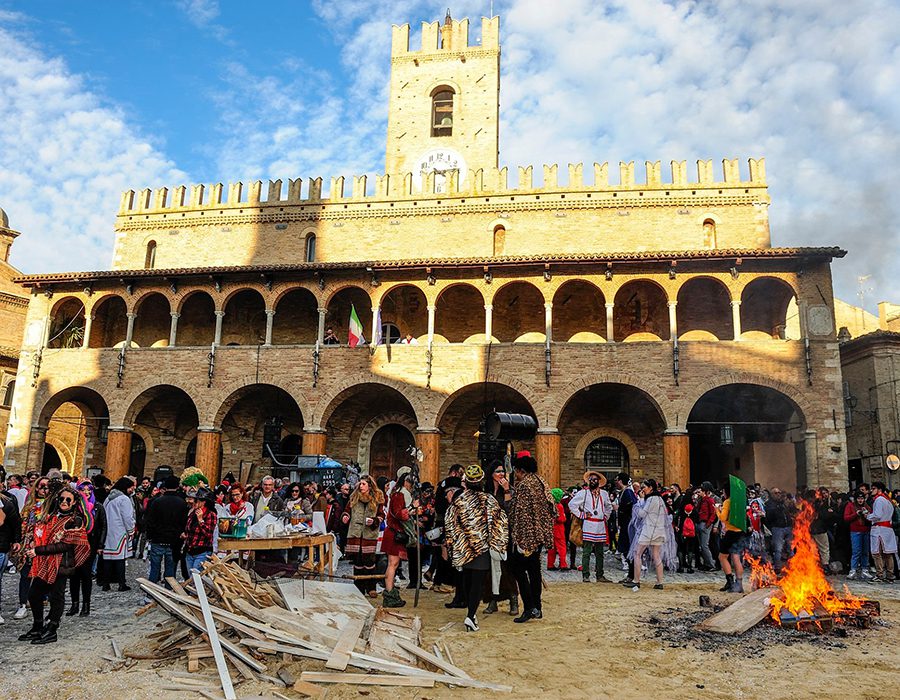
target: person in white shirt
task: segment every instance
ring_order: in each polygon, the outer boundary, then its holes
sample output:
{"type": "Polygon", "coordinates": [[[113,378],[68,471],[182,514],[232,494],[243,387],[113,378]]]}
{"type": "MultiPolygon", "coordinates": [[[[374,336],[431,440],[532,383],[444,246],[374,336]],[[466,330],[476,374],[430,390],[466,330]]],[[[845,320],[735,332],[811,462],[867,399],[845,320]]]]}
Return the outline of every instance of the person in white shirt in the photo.
{"type": "Polygon", "coordinates": [[[23,487],[21,476],[11,475],[7,479],[7,492],[17,500],[19,513],[24,509],[24,505],[28,495],[28,489],[23,487]]]}
{"type": "Polygon", "coordinates": [[[602,488],[608,480],[598,471],[588,471],[582,476],[588,487],[576,493],[569,502],[569,508],[572,514],[582,520],[583,543],[582,548],[582,576],[584,582],[590,582],[590,562],[592,552],[595,557],[596,582],[611,582],[604,574],[604,562],[603,557],[604,545],[609,543],[608,519],[612,512],[612,504],[608,493],[602,488]]]}
{"type": "Polygon", "coordinates": [[[897,537],[892,528],[892,520],[894,513],[894,507],[887,495],[885,483],[881,482],[872,482],[871,491],[873,497],[872,506],[872,512],[866,516],[872,525],[870,532],[870,543],[871,553],[876,569],[876,575],[873,581],[877,582],[881,581],[892,582],[896,579],[895,566],[895,557],[898,550],[897,537]]]}

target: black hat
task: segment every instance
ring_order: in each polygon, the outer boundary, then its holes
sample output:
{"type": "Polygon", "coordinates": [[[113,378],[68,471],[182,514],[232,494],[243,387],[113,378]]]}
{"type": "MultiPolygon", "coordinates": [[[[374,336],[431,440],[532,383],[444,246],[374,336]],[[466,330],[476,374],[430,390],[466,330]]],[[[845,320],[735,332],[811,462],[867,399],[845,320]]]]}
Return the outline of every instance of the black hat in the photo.
{"type": "Polygon", "coordinates": [[[162,485],[164,489],[171,490],[176,490],[180,487],[180,482],[178,478],[173,475],[169,475],[163,480],[162,485]]]}
{"type": "Polygon", "coordinates": [[[135,484],[131,478],[123,476],[117,480],[113,486],[113,489],[126,493],[128,489],[133,487],[135,484]]]}

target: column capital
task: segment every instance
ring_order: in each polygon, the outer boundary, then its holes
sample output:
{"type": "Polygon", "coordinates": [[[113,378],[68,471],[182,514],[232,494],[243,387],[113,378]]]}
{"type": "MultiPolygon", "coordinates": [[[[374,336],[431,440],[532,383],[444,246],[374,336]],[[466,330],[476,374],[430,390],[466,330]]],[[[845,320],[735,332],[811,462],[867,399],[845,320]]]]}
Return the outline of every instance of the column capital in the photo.
{"type": "Polygon", "coordinates": [[[668,429],[663,432],[663,437],[670,436],[688,436],[688,431],[683,428],[676,428],[672,429],[668,429]]]}
{"type": "Polygon", "coordinates": [[[276,312],[275,309],[265,309],[265,314],[268,316],[274,316],[276,312]]]}
{"type": "Polygon", "coordinates": [[[553,303],[551,302],[545,302],[544,305],[545,309],[552,309],[553,305],[553,303]]]}
{"type": "Polygon", "coordinates": [[[326,434],[326,430],[319,428],[304,428],[302,433],[309,434],[326,434]]]}
{"type": "Polygon", "coordinates": [[[416,429],[416,434],[440,434],[440,430],[435,427],[423,427],[416,429]]]}
{"type": "Polygon", "coordinates": [[[172,311],[174,312],[170,312],[170,316],[174,319],[179,319],[181,315],[180,312],[178,312],[172,311]]]}
{"type": "Polygon", "coordinates": [[[199,434],[200,433],[222,433],[221,429],[214,426],[198,426],[197,430],[199,434]]]}
{"type": "Polygon", "coordinates": [[[31,429],[31,433],[36,433],[34,432],[46,434],[48,432],[49,428],[50,427],[40,426],[32,426],[31,429]]]}
{"type": "Polygon", "coordinates": [[[678,302],[676,301],[668,301],[667,304],[669,308],[674,308],[677,306],[678,302]]]}
{"type": "Polygon", "coordinates": [[[129,432],[127,433],[133,432],[131,428],[124,426],[108,426],[107,431],[110,432],[129,432]]]}
{"type": "Polygon", "coordinates": [[[126,317],[130,320],[136,319],[138,315],[136,312],[127,312],[126,317]]]}
{"type": "Polygon", "coordinates": [[[318,307],[317,310],[320,315],[324,315],[327,314],[327,308],[323,307],[318,307]]]}
{"type": "Polygon", "coordinates": [[[436,305],[434,304],[430,304],[426,306],[427,311],[435,311],[436,309],[436,305]]]}
{"type": "Polygon", "coordinates": [[[493,305],[491,304],[485,304],[484,306],[485,310],[491,310],[493,309],[493,305]]]}
{"type": "Polygon", "coordinates": [[[225,316],[225,311],[223,310],[215,310],[215,312],[214,312],[217,317],[221,318],[225,316]]]}
{"type": "Polygon", "coordinates": [[[536,431],[538,435],[561,435],[558,429],[554,427],[546,427],[544,428],[540,428],[536,431]]]}
{"type": "Polygon", "coordinates": [[[730,302],[733,308],[734,307],[739,307],[741,304],[741,300],[737,299],[739,300],[733,300],[730,302]]]}
{"type": "Polygon", "coordinates": [[[615,305],[613,302],[606,302],[604,306],[608,309],[613,309],[615,305]]]}

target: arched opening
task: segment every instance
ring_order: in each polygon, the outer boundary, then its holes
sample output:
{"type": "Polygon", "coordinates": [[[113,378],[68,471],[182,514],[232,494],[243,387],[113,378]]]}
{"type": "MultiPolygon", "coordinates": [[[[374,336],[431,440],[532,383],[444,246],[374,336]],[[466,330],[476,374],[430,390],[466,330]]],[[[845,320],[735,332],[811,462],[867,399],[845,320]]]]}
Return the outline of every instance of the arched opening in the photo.
{"type": "Polygon", "coordinates": [[[593,465],[610,480],[621,470],[615,466],[627,465],[633,478],[661,478],[663,471],[662,435],[665,428],[665,421],[655,399],[642,390],[631,385],[615,383],[598,383],[580,389],[569,398],[562,411],[557,424],[561,437],[561,483],[566,486],[580,485],[585,465],[590,461],[597,461],[593,465]],[[625,452],[614,464],[610,439],[623,446],[625,452]]]}
{"type": "Polygon", "coordinates": [[[471,338],[480,336],[479,340],[484,340],[485,325],[484,312],[484,299],[481,293],[473,286],[466,284],[455,284],[442,290],[437,299],[435,313],[435,334],[450,343],[461,343],[471,338]]]}
{"type": "Polygon", "coordinates": [[[46,443],[44,449],[41,466],[41,474],[46,475],[50,469],[58,469],[62,470],[64,465],[59,453],[53,445],[46,443]]]}
{"type": "Polygon", "coordinates": [[[290,460],[294,460],[299,456],[303,454],[302,445],[302,435],[295,433],[291,433],[282,438],[279,448],[279,453],[290,460]]]}
{"type": "MultiPolygon", "coordinates": [[[[411,285],[401,285],[390,290],[381,300],[381,319],[383,324],[394,324],[399,331],[400,338],[405,337],[408,333],[424,342],[427,338],[427,303],[424,293],[419,289],[411,285]]],[[[388,338],[383,329],[382,334],[383,338],[382,342],[397,342],[388,338]]]]}
{"type": "Polygon", "coordinates": [[[267,320],[265,312],[265,301],[258,291],[251,289],[246,289],[233,294],[226,304],[222,325],[221,345],[257,345],[265,342],[267,320]]]}
{"type": "Polygon", "coordinates": [[[646,280],[637,280],[626,283],[616,294],[614,301],[614,332],[616,341],[636,340],[669,339],[669,327],[667,298],[663,289],[653,282],[646,280]]]}
{"type": "Polygon", "coordinates": [[[297,288],[287,293],[279,300],[275,309],[276,313],[273,320],[273,335],[272,342],[276,345],[288,345],[315,344],[318,333],[318,303],[312,292],[304,288],[297,288]]]}
{"type": "Polygon", "coordinates": [[[170,385],[159,385],[143,391],[133,402],[126,414],[126,423],[134,426],[135,430],[132,434],[132,467],[135,471],[134,475],[141,476],[145,473],[152,473],[155,468],[162,465],[174,466],[180,464],[186,446],[196,435],[199,421],[197,409],[191,397],[181,388],[170,385]],[[148,441],[152,446],[152,452],[148,452],[148,441]]]}
{"type": "Polygon", "coordinates": [[[61,450],[68,455],[67,466],[75,476],[82,475],[88,466],[105,466],[107,431],[109,423],[109,412],[106,402],[99,393],[86,387],[71,387],[59,392],[49,399],[42,409],[38,417],[38,425],[47,428],[45,440],[45,450],[52,445],[58,455],[61,450]]]}
{"type": "Polygon", "coordinates": [[[500,256],[504,255],[506,240],[506,228],[502,225],[498,225],[494,228],[493,235],[493,256],[500,256]]]}
{"type": "Polygon", "coordinates": [[[82,347],[85,329],[85,310],[84,303],[79,299],[71,297],[60,300],[51,311],[51,317],[47,347],[52,348],[73,348],[82,347]]]}
{"type": "Polygon", "coordinates": [[[100,302],[92,311],[93,319],[89,343],[90,348],[106,348],[119,347],[124,344],[127,334],[127,327],[128,323],[126,302],[120,297],[116,296],[110,296],[100,302]]]}
{"type": "Polygon", "coordinates": [[[530,283],[517,281],[504,285],[493,298],[492,324],[493,334],[500,342],[545,342],[545,318],[544,299],[540,291],[530,283]]]}
{"type": "Polygon", "coordinates": [[[573,280],[565,283],[559,288],[554,296],[552,310],[553,316],[552,337],[555,342],[604,342],[606,333],[605,295],[594,285],[583,280],[573,280]]]}
{"type": "Polygon", "coordinates": [[[316,235],[312,233],[307,235],[305,242],[305,261],[309,263],[316,261],[316,235]]]}
{"type": "Polygon", "coordinates": [[[144,476],[147,453],[147,448],[144,439],[138,433],[133,433],[131,443],[131,452],[130,456],[128,474],[139,480],[144,476]]]}
{"type": "Polygon", "coordinates": [[[716,224],[714,220],[708,218],[703,223],[703,247],[713,249],[717,248],[717,243],[716,224]]]}
{"type": "Polygon", "coordinates": [[[502,459],[509,452],[528,450],[534,454],[534,439],[518,440],[511,444],[506,441],[491,441],[483,431],[482,420],[493,411],[527,414],[537,418],[529,400],[518,391],[507,385],[494,382],[467,385],[447,398],[438,415],[438,425],[441,435],[441,461],[446,464],[459,463],[464,465],[479,462],[486,465],[491,459],[502,459]]]}
{"type": "Polygon", "coordinates": [[[721,485],[733,473],[749,484],[758,483],[794,492],[799,484],[805,484],[805,454],[804,450],[805,420],[799,408],[792,400],[777,390],[753,384],[729,384],[706,392],[692,408],[687,423],[690,440],[691,481],[696,485],[705,480],[721,485]]]}
{"type": "Polygon", "coordinates": [[[137,305],[132,338],[134,343],[141,347],[163,347],[168,346],[171,327],[171,307],[168,299],[160,293],[152,293],[143,298],[137,305]]]}
{"type": "Polygon", "coordinates": [[[210,295],[200,290],[189,294],[183,301],[181,305],[176,337],[176,346],[209,346],[214,342],[216,321],[215,308],[215,303],[210,295]]]}
{"type": "Polygon", "coordinates": [[[411,464],[411,449],[415,444],[414,434],[408,428],[398,424],[387,424],[378,429],[372,437],[369,450],[369,472],[374,478],[383,477],[390,479],[395,477],[399,468],[411,464]]]}
{"type": "Polygon", "coordinates": [[[454,91],[448,87],[444,86],[436,89],[432,94],[432,125],[431,136],[435,137],[452,136],[454,91]]]}
{"type": "Polygon", "coordinates": [[[147,269],[154,269],[156,264],[156,260],[157,244],[155,240],[152,240],[147,243],[146,250],[144,268],[147,269]]]}
{"type": "Polygon", "coordinates": [[[4,389],[3,393],[2,406],[8,408],[12,406],[13,402],[16,384],[16,380],[14,379],[8,383],[4,389]]]}
{"type": "Polygon", "coordinates": [[[348,388],[332,399],[323,416],[327,434],[328,455],[342,462],[358,461],[364,471],[378,469],[386,476],[394,477],[398,467],[412,465],[414,457],[402,451],[406,444],[399,432],[386,432],[377,442],[373,442],[380,428],[387,425],[404,426],[410,434],[417,426],[416,414],[409,400],[396,388],[376,383],[363,383],[348,388]]]}
{"type": "Polygon", "coordinates": [[[351,309],[355,310],[362,326],[363,335],[367,342],[371,341],[372,311],[372,301],[368,294],[362,289],[358,287],[345,287],[332,296],[327,305],[326,326],[332,328],[341,344],[347,344],[348,330],[350,325],[351,309]]]}
{"type": "Polygon", "coordinates": [[[733,316],[731,310],[730,295],[726,286],[718,280],[702,277],[688,280],[679,290],[677,298],[676,316],[679,340],[701,339],[700,331],[705,331],[719,340],[730,340],[734,338],[733,316]]]}
{"type": "Polygon", "coordinates": [[[296,454],[295,449],[286,454],[281,452],[285,436],[303,434],[304,417],[297,403],[288,391],[280,387],[268,384],[253,384],[241,388],[231,394],[217,411],[216,424],[221,426],[223,441],[232,448],[223,455],[221,467],[222,473],[247,474],[258,480],[262,473],[285,474],[276,462],[287,464],[296,454]]]}
{"type": "Polygon", "coordinates": [[[787,310],[795,296],[792,288],[786,283],[776,278],[765,277],[753,280],[744,288],[741,299],[741,321],[742,339],[786,339],[787,310]]]}

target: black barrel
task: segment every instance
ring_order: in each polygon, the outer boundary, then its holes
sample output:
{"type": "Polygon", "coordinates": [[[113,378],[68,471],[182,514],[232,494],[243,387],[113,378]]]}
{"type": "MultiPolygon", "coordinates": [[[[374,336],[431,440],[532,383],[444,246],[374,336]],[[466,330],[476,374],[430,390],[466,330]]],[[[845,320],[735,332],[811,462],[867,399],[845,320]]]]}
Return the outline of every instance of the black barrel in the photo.
{"type": "Polygon", "coordinates": [[[495,412],[486,417],[486,431],[492,440],[527,440],[533,438],[537,430],[536,419],[530,415],[513,413],[495,412]]]}

